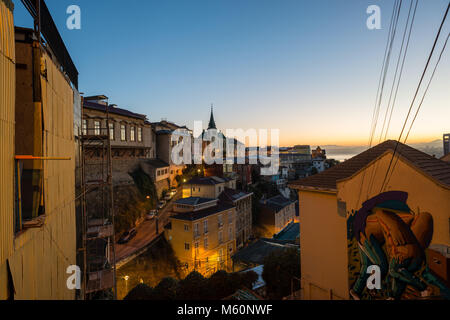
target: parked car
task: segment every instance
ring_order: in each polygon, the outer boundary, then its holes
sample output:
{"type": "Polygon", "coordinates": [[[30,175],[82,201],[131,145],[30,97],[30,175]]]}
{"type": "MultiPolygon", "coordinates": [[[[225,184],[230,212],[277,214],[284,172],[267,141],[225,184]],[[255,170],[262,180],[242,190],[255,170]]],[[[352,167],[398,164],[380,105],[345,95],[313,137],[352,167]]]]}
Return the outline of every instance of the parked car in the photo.
{"type": "Polygon", "coordinates": [[[160,209],[164,208],[165,204],[166,206],[166,201],[164,200],[162,200],[158,203],[157,208],[160,209]]]}
{"type": "Polygon", "coordinates": [[[157,210],[151,210],[146,216],[146,220],[150,220],[154,219],[157,215],[157,210]]]}
{"type": "Polygon", "coordinates": [[[118,242],[119,244],[123,244],[127,243],[136,236],[137,232],[136,229],[133,228],[128,231],[125,231],[120,238],[118,242]]]}

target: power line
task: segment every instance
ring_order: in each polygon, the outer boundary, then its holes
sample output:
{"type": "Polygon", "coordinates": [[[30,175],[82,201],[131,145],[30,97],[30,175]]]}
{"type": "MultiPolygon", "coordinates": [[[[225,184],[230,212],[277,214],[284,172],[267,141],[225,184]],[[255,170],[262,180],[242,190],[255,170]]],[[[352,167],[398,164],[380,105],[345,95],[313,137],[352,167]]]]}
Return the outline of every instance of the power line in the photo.
{"type": "MultiPolygon", "coordinates": [[[[380,133],[380,137],[378,143],[381,143],[386,122],[389,111],[391,109],[391,116],[389,119],[389,122],[386,128],[385,140],[390,126],[390,122],[395,105],[397,95],[399,87],[402,77],[403,70],[409,45],[411,35],[416,13],[418,2],[418,0],[416,2],[413,15],[410,23],[411,12],[414,1],[415,0],[411,0],[407,18],[405,28],[402,39],[402,42],[397,61],[395,73],[387,106],[382,128],[380,133]],[[408,31],[409,27],[409,33],[406,45],[404,52],[403,51],[406,35],[408,31]],[[399,76],[397,81],[397,76],[402,56],[403,53],[403,59],[401,65],[399,76]],[[397,84],[395,91],[394,99],[392,100],[394,89],[396,82],[397,84]]],[[[377,163],[372,173],[367,190],[366,199],[368,198],[372,189],[375,177],[379,167],[379,163],[377,163]]]]}
{"type": "MultiPolygon", "coordinates": [[[[390,55],[392,48],[393,40],[395,36],[398,19],[401,7],[401,1],[396,0],[393,7],[386,45],[378,85],[372,118],[371,125],[371,129],[369,135],[368,148],[370,148],[372,144],[374,135],[376,130],[377,121],[379,114],[379,109],[381,104],[382,94],[386,77],[387,71],[389,65],[390,55]]],[[[360,204],[359,203],[365,178],[366,172],[364,171],[362,180],[356,205],[360,204]]]]}
{"type": "Polygon", "coordinates": [[[416,14],[417,7],[418,3],[419,0],[416,0],[416,3],[410,28],[406,47],[404,56],[403,57],[401,69],[398,83],[396,88],[393,102],[387,126],[384,138],[384,140],[386,140],[388,133],[393,113],[394,107],[397,97],[400,81],[402,77],[404,65],[405,64],[406,56],[409,46],[412,30],[416,14]]]}
{"type": "MultiPolygon", "coordinates": [[[[416,119],[422,105],[431,83],[434,77],[436,71],[439,64],[444,51],[446,47],[450,34],[449,32],[446,39],[443,47],[439,56],[438,61],[437,61],[434,69],[427,86],[425,90],[420,103],[410,126],[407,134],[403,143],[406,144],[408,138],[414,123],[416,119]]],[[[396,159],[392,170],[387,181],[387,183],[389,182],[396,167],[399,158],[397,157],[396,159]]]]}
{"type": "Polygon", "coordinates": [[[386,181],[388,177],[391,166],[396,153],[400,142],[410,114],[419,91],[433,54],[441,32],[444,24],[447,17],[450,6],[450,1],[449,3],[439,28],[438,32],[434,41],[433,46],[428,57],[426,64],[423,71],[412,101],[410,106],[401,131],[397,142],[392,156],[384,178],[383,182],[381,186],[380,193],[383,191],[386,181]]]}

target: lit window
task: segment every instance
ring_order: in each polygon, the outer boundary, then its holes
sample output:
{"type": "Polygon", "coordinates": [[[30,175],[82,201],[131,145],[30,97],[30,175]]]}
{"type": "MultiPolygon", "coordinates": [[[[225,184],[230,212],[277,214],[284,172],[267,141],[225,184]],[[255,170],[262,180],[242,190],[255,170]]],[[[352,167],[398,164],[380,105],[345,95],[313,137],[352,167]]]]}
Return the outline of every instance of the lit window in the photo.
{"type": "Polygon", "coordinates": [[[142,128],[140,127],[138,127],[138,132],[137,130],[138,134],[138,142],[142,142],[142,128]]]}
{"type": "Polygon", "coordinates": [[[126,127],[123,123],[121,126],[121,141],[126,141],[126,127]]]}
{"type": "Polygon", "coordinates": [[[100,135],[100,122],[98,121],[94,121],[94,134],[96,135],[100,135]]]}
{"type": "Polygon", "coordinates": [[[114,135],[114,123],[109,123],[109,130],[110,140],[115,140],[114,135]]]}
{"type": "Polygon", "coordinates": [[[196,223],[194,225],[194,235],[197,236],[199,235],[199,225],[200,224],[196,223]]]}
{"type": "Polygon", "coordinates": [[[82,133],[83,135],[87,135],[87,120],[85,119],[83,119],[82,124],[82,133]]]}
{"type": "Polygon", "coordinates": [[[131,127],[130,132],[130,141],[135,141],[135,127],[131,127]]]}

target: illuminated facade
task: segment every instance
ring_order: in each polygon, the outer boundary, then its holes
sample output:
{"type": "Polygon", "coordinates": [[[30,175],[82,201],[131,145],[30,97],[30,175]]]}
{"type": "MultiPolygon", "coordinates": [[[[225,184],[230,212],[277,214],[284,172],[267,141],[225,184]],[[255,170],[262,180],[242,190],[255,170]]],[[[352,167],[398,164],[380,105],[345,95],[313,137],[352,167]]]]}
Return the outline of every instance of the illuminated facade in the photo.
{"type": "Polygon", "coordinates": [[[166,231],[166,237],[171,244],[174,251],[181,264],[183,271],[187,274],[192,271],[197,271],[206,276],[210,275],[219,270],[232,271],[232,262],[231,258],[236,250],[235,230],[236,222],[236,210],[234,206],[227,204],[221,203],[216,199],[212,199],[193,197],[176,200],[173,209],[173,215],[170,219],[170,226],[166,231]]]}

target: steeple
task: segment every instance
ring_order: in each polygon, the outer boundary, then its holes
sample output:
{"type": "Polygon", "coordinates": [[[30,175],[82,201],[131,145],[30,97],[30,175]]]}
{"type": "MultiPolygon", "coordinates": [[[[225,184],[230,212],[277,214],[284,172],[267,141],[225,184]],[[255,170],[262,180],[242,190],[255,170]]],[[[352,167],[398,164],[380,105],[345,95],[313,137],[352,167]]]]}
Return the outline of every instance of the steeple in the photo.
{"type": "Polygon", "coordinates": [[[214,118],[213,111],[213,106],[211,103],[211,112],[210,119],[208,127],[208,131],[210,129],[215,129],[217,130],[214,118]]]}

